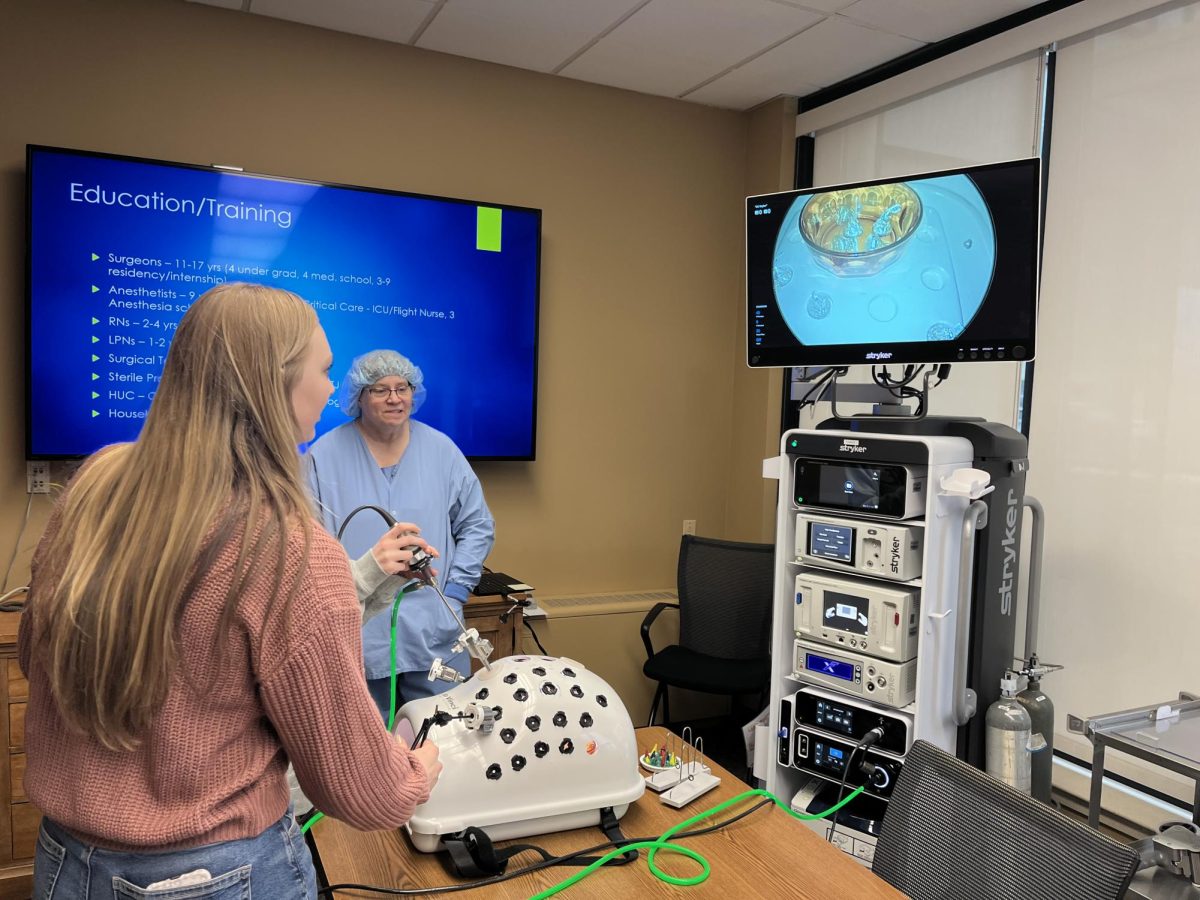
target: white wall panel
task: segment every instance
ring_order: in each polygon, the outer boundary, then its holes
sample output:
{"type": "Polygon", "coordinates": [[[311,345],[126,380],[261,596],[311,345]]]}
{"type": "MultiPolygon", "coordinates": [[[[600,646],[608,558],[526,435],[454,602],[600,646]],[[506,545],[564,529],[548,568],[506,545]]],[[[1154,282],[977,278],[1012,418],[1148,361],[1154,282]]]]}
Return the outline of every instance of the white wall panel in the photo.
{"type": "MultiPolygon", "coordinates": [[[[1056,705],[1059,746],[1090,760],[1088,741],[1065,733],[1065,714],[1093,715],[1168,700],[1180,690],[1200,690],[1200,600],[1190,562],[1195,560],[1194,523],[1200,499],[1200,421],[1195,404],[1200,375],[1200,194],[1196,187],[1196,148],[1200,143],[1194,86],[1200,81],[1200,6],[1190,4],[1063,48],[1058,55],[1039,340],[1032,415],[1030,490],[1046,504],[1047,525],[1041,647],[1045,659],[1068,666],[1045,683],[1056,705]]],[[[1107,766],[1191,801],[1191,786],[1112,752],[1107,766]]]]}

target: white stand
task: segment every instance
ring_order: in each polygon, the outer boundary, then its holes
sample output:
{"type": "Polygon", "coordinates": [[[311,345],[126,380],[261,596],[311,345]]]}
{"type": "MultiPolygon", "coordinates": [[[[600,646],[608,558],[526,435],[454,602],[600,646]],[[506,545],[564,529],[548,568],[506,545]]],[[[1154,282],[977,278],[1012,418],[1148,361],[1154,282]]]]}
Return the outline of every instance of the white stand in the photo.
{"type": "MultiPolygon", "coordinates": [[[[683,778],[676,786],[661,794],[661,799],[664,804],[676,808],[681,808],[716,787],[720,782],[720,778],[712,774],[699,771],[695,771],[691,776],[683,778]]],[[[699,763],[692,763],[692,769],[699,770],[699,763]]]]}
{"type": "MultiPolygon", "coordinates": [[[[671,768],[645,777],[647,787],[654,792],[659,793],[672,789],[683,780],[683,774],[681,768],[671,768]]],[[[701,763],[694,763],[692,767],[697,768],[697,774],[711,774],[710,767],[701,763]]]]}

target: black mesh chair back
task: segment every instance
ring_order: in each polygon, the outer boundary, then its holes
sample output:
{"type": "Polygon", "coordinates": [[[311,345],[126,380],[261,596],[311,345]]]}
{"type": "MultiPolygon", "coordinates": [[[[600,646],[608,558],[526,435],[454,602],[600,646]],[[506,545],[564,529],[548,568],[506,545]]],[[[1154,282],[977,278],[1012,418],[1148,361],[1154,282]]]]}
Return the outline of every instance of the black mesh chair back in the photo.
{"type": "Polygon", "coordinates": [[[1123,897],[1139,862],[1134,849],[1107,838],[924,741],[917,741],[908,755],[886,812],[872,867],[874,872],[915,900],[1118,900],[1123,897]]]}
{"type": "Polygon", "coordinates": [[[769,636],[773,604],[774,546],[770,544],[735,542],[685,535],[682,539],[678,563],[677,587],[679,599],[680,645],[695,652],[728,659],[749,659],[763,657],[769,653],[769,636]]]}

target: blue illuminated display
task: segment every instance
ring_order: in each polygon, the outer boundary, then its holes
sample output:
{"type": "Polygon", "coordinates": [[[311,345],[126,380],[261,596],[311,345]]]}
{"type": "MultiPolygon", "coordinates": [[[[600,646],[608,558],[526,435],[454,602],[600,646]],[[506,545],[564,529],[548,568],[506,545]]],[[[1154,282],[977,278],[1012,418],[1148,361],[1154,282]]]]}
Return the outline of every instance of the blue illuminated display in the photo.
{"type": "Polygon", "coordinates": [[[832,745],[828,746],[820,742],[815,743],[815,755],[813,761],[816,766],[839,773],[843,771],[845,762],[845,751],[832,745]]]}
{"type": "MultiPolygon", "coordinates": [[[[31,147],[29,158],[28,450],[31,456],[82,456],[110,443],[135,439],[149,407],[174,330],[189,304],[210,286],[227,281],[260,282],[294,291],[314,306],[334,352],[333,378],[342,376],[353,357],[372,349],[388,347],[408,355],[423,371],[429,395],[416,418],[448,434],[469,457],[528,459],[534,456],[540,233],[540,210],[312,183],[143,160],[31,147]]],[[[317,428],[318,436],[346,420],[331,401],[317,428]]]]}
{"type": "Polygon", "coordinates": [[[853,664],[807,652],[805,666],[807,670],[826,675],[851,682],[855,681],[855,668],[853,664]]]}
{"type": "Polygon", "coordinates": [[[810,527],[810,554],[817,557],[832,559],[849,563],[853,561],[854,531],[851,526],[840,526],[817,523],[812,523],[810,527]]]}
{"type": "Polygon", "coordinates": [[[839,345],[878,342],[947,341],[959,336],[976,314],[992,282],[997,257],[995,229],[987,203],[971,178],[959,175],[796,196],[783,218],[774,249],[773,279],[779,311],[796,339],[804,345],[839,345]]]}

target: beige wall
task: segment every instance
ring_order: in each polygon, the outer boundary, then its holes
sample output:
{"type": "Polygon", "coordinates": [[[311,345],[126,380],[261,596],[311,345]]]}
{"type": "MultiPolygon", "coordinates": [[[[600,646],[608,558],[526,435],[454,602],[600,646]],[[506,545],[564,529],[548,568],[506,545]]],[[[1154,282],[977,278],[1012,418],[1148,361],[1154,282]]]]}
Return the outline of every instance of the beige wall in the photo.
{"type": "MultiPolygon", "coordinates": [[[[778,454],[784,369],[752,370],[746,364],[745,339],[747,316],[743,292],[734,312],[732,329],[736,335],[732,356],[734,404],[731,414],[732,447],[725,536],[734,540],[773,542],[777,482],[762,480],[761,460],[778,454]]],[[[748,113],[748,150],[746,170],[746,194],[759,194],[792,189],[794,181],[795,147],[794,125],[797,106],[795,98],[780,98],[763,105],[748,113]]]]}
{"type": "MultiPolygon", "coordinates": [[[[0,344],[9,375],[0,382],[0,548],[10,549],[25,505],[22,419],[24,144],[31,142],[191,162],[241,165],[249,171],[528,205],[544,209],[537,462],[478,466],[499,526],[491,563],[552,594],[672,587],[681,520],[694,517],[702,534],[759,537],[766,514],[757,465],[764,433],[776,428],[778,401],[761,374],[743,371],[742,200],[748,186],[769,190],[791,167],[782,157],[792,120],[781,101],[753,115],[717,110],[207,7],[163,0],[5,0],[0,9],[0,344]]],[[[20,583],[48,501],[38,497],[11,583],[20,583]]]]}

